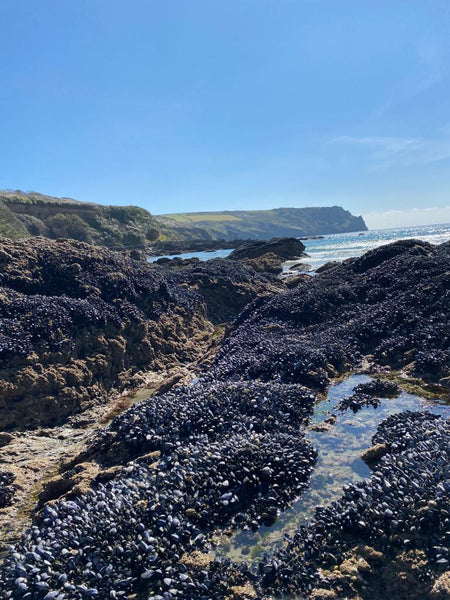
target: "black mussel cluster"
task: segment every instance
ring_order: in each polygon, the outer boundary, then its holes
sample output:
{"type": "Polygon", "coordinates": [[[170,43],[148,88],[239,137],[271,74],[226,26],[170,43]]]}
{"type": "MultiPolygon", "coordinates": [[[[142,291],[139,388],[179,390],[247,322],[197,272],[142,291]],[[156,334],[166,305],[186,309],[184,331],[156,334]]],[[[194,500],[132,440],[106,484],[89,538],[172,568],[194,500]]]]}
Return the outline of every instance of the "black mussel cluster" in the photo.
{"type": "Polygon", "coordinates": [[[204,435],[211,441],[228,437],[232,433],[287,433],[295,435],[312,413],[315,396],[307,389],[299,385],[267,384],[259,382],[219,382],[212,380],[200,381],[194,385],[182,387],[137,405],[115,419],[110,426],[99,434],[88,453],[100,462],[115,464],[133,459],[145,453],[156,451],[170,453],[176,443],[190,441],[204,435]]]}
{"type": "Polygon", "coordinates": [[[357,385],[354,389],[354,393],[350,396],[343,399],[337,406],[337,410],[344,411],[350,409],[355,413],[363,407],[366,406],[372,406],[376,408],[380,403],[382,398],[397,397],[401,391],[395,382],[376,379],[369,382],[357,385]]]}
{"type": "Polygon", "coordinates": [[[2,242],[10,256],[4,265],[0,277],[1,286],[29,296],[43,296],[52,297],[63,296],[82,299],[97,296],[109,304],[114,302],[114,306],[129,303],[146,313],[153,311],[157,315],[166,309],[170,302],[187,310],[195,308],[197,297],[195,293],[179,288],[179,284],[174,275],[167,271],[152,269],[144,262],[133,261],[118,253],[72,240],[55,240],[35,239],[2,242]]]}
{"type": "Polygon", "coordinates": [[[305,489],[317,454],[299,428],[311,412],[314,396],[302,386],[269,385],[252,383],[201,383],[149,400],[116,418],[110,429],[94,446],[96,453],[123,446],[128,458],[135,456],[135,460],[127,463],[119,476],[105,484],[99,483],[84,496],[45,506],[40,520],[26,534],[6,560],[0,572],[0,589],[7,591],[5,598],[22,599],[83,598],[96,596],[100,598],[126,597],[133,592],[151,598],[219,598],[228,573],[234,584],[246,579],[246,568],[239,570],[228,561],[209,561],[202,566],[211,536],[218,527],[253,528],[273,523],[280,509],[305,489]]]}
{"type": "Polygon", "coordinates": [[[382,597],[390,597],[395,579],[400,581],[406,577],[398,572],[405,568],[405,561],[395,568],[397,557],[411,561],[412,585],[410,579],[402,592],[407,598],[415,584],[429,590],[435,578],[450,568],[450,422],[438,416],[420,412],[405,412],[386,419],[379,428],[372,442],[386,444],[387,452],[375,468],[371,477],[356,484],[345,487],[342,498],[328,507],[316,509],[315,523],[299,530],[286,547],[260,565],[260,571],[263,587],[267,590],[307,592],[317,586],[347,595],[352,591],[361,593],[375,583],[382,597]],[[324,577],[324,572],[332,568],[334,574],[332,578],[324,577]],[[353,558],[355,566],[352,573],[348,560],[353,558]]]}
{"type": "Polygon", "coordinates": [[[231,261],[227,259],[217,258],[206,261],[199,261],[191,262],[185,261],[183,270],[180,272],[179,279],[191,283],[197,283],[204,278],[213,279],[217,281],[227,281],[233,283],[245,283],[250,280],[263,281],[267,280],[266,276],[256,274],[248,269],[245,265],[235,261],[231,261]]]}
{"type": "Polygon", "coordinates": [[[0,285],[4,289],[0,306],[0,322],[2,326],[2,335],[0,339],[0,361],[16,355],[23,356],[35,351],[40,355],[47,351],[57,352],[70,343],[72,352],[76,347],[77,333],[82,328],[89,328],[96,333],[99,328],[111,327],[120,330],[128,324],[149,319],[157,320],[160,315],[176,307],[191,314],[200,308],[201,298],[194,292],[180,286],[172,275],[146,266],[103,248],[94,248],[80,242],[68,241],[54,242],[36,239],[13,242],[7,248],[12,255],[0,274],[0,285]]]}
{"type": "Polygon", "coordinates": [[[15,492],[15,488],[13,484],[15,479],[15,475],[8,471],[0,470],[0,509],[10,505],[15,492]]]}
{"type": "MultiPolygon", "coordinates": [[[[59,376],[53,376],[54,381],[62,381],[61,387],[71,384],[64,369],[73,365],[74,361],[81,361],[87,379],[78,385],[100,385],[108,389],[118,384],[122,370],[131,373],[150,366],[157,359],[148,339],[163,335],[158,329],[158,323],[162,315],[178,315],[185,325],[185,336],[195,327],[208,327],[204,317],[204,303],[199,294],[181,285],[174,275],[125,258],[104,248],[95,248],[79,242],[33,239],[6,242],[2,245],[8,256],[0,274],[0,381],[9,376],[11,368],[19,370],[27,365],[36,374],[35,379],[52,367],[60,370],[59,376]],[[102,365],[102,357],[109,359],[109,366],[102,365]]],[[[42,397],[58,393],[58,388],[51,389],[51,375],[49,381],[34,391],[37,405],[42,397]]],[[[168,353],[176,352],[177,339],[165,339],[168,353]]],[[[18,387],[18,400],[24,392],[18,387]]]]}
{"type": "Polygon", "coordinates": [[[2,427],[20,427],[21,422],[29,424],[57,422],[65,418],[64,408],[56,408],[51,417],[38,407],[47,401],[54,405],[53,397],[70,397],[74,412],[82,402],[86,405],[113,389],[122,389],[131,378],[144,370],[159,368],[168,363],[189,362],[197,359],[212,330],[212,324],[233,320],[246,304],[261,294],[279,289],[270,281],[233,261],[218,260],[177,270],[152,266],[143,261],[130,260],[118,253],[70,240],[33,239],[1,242],[2,266],[0,277],[0,390],[8,388],[8,414],[0,419],[2,427]],[[20,402],[25,408],[25,420],[18,416],[20,402]],[[12,389],[10,383],[12,372],[17,373],[12,389]]]}
{"type": "Polygon", "coordinates": [[[142,371],[197,360],[212,331],[212,323],[235,317],[244,305],[273,284],[232,261],[220,261],[181,271],[154,267],[144,262],[128,259],[118,253],[70,240],[53,241],[35,238],[30,240],[0,241],[2,264],[0,276],[0,391],[8,390],[8,409],[0,415],[0,427],[7,428],[55,424],[103,397],[111,390],[132,386],[142,371]],[[44,409],[47,404],[52,404],[52,412],[44,409]]]}
{"type": "Polygon", "coordinates": [[[229,377],[258,378],[268,381],[293,382],[320,389],[326,387],[330,375],[358,366],[361,356],[371,354],[375,362],[397,368],[414,363],[416,374],[432,380],[444,379],[450,375],[450,331],[448,309],[450,302],[450,282],[448,272],[450,257],[450,243],[434,246],[414,239],[388,245],[369,252],[360,258],[350,259],[285,293],[277,295],[258,306],[251,306],[241,314],[236,322],[235,329],[225,342],[217,358],[215,369],[217,378],[229,377]]]}
{"type": "Polygon", "coordinates": [[[215,324],[233,321],[247,305],[265,294],[273,294],[274,290],[279,290],[283,288],[283,284],[277,279],[269,274],[259,274],[239,262],[219,258],[206,261],[181,260],[172,259],[171,264],[164,267],[164,271],[171,273],[172,277],[182,285],[186,285],[198,291],[205,303],[208,317],[215,324]]]}
{"type": "MultiPolygon", "coordinates": [[[[449,331],[448,324],[450,243],[435,247],[412,240],[389,245],[327,270],[289,292],[256,300],[241,314],[224,343],[210,373],[192,385],[149,399],[125,412],[97,437],[81,460],[94,460],[109,468],[110,480],[99,478],[85,494],[46,505],[29,530],[6,557],[0,571],[0,590],[6,600],[82,600],[86,598],[135,598],[139,600],[212,600],[229,597],[268,597],[281,594],[306,596],[321,587],[324,597],[363,596],[373,581],[387,589],[378,597],[392,597],[392,581],[401,557],[413,561],[410,571],[426,592],[438,576],[449,569],[450,521],[450,422],[425,413],[403,413],[383,421],[372,442],[384,448],[370,478],[344,488],[341,499],[325,508],[317,508],[314,523],[301,527],[287,545],[262,560],[258,573],[207,553],[216,533],[234,529],[253,529],[272,524],[281,510],[305,489],[317,456],[302,429],[311,413],[314,399],[311,389],[326,389],[330,377],[357,365],[363,355],[371,354],[377,363],[399,366],[415,364],[416,371],[432,379],[448,377],[449,331]],[[355,547],[366,553],[362,560],[355,547]]],[[[232,261],[213,261],[212,267],[194,263],[168,273],[156,266],[151,273],[139,266],[131,280],[123,281],[124,268],[109,253],[97,260],[85,284],[104,291],[93,296],[117,310],[133,309],[153,319],[182,295],[186,313],[199,296],[185,288],[200,279],[210,307],[219,300],[214,281],[248,276],[232,261]],[[152,293],[144,280],[148,276],[155,287],[152,293]]],[[[45,285],[57,293],[59,267],[50,255],[36,274],[36,283],[14,271],[22,286],[45,285]]],[[[380,381],[357,389],[361,402],[398,393],[395,387],[380,381]]],[[[78,267],[68,265],[76,286],[82,284],[78,267]]],[[[61,303],[74,300],[59,296],[61,303]]]]}

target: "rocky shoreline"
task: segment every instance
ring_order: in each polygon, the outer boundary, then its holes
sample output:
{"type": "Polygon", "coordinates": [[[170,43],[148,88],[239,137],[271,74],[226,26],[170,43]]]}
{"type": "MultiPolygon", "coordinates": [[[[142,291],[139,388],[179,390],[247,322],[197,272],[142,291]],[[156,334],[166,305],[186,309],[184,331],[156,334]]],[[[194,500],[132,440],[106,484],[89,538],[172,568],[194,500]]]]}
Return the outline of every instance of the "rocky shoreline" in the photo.
{"type": "MultiPolygon", "coordinates": [[[[195,252],[212,252],[218,250],[224,250],[228,249],[233,250],[240,248],[245,245],[258,243],[263,244],[270,242],[270,240],[240,239],[228,240],[204,240],[198,239],[186,240],[158,241],[146,247],[146,255],[152,257],[164,255],[173,256],[186,253],[195,252]]],[[[293,239],[301,241],[316,239],[323,239],[324,236],[312,235],[293,239]]],[[[290,238],[281,238],[285,240],[290,238]]]]}
{"type": "MultiPolygon", "coordinates": [[[[195,365],[180,386],[150,397],[116,416],[107,427],[97,427],[79,450],[62,461],[35,514],[33,523],[4,559],[0,571],[0,588],[5,598],[51,600],[94,598],[178,599],[265,598],[280,597],[326,599],[447,598],[450,590],[448,525],[450,520],[449,419],[420,412],[401,413],[382,422],[372,442],[384,450],[371,456],[372,477],[344,489],[340,500],[316,511],[315,521],[297,532],[284,547],[264,557],[257,570],[210,554],[216,537],[230,531],[273,523],[284,509],[306,489],[318,454],[304,434],[318,396],[339,376],[364,369],[376,374],[394,369],[439,387],[444,397],[450,389],[449,322],[450,288],[449,272],[450,243],[435,246],[415,240],[397,242],[323,270],[317,277],[300,280],[292,290],[273,277],[230,259],[185,264],[175,269],[163,264],[150,266],[80,242],[38,240],[3,242],[0,250],[2,339],[3,429],[16,430],[49,423],[50,413],[67,398],[53,425],[67,422],[73,414],[107,402],[110,394],[138,384],[148,371],[164,373],[171,365],[195,365]],[[84,379],[69,379],[74,369],[73,358],[84,379]],[[107,373],[99,367],[99,355],[109,365],[107,373]]],[[[380,382],[363,386],[339,408],[350,411],[399,391],[396,385],[380,382]]],[[[0,476],[0,500],[14,504],[14,483],[6,472],[0,476]]]]}
{"type": "Polygon", "coordinates": [[[279,291],[279,284],[234,262],[221,260],[176,271],[128,259],[115,252],[74,241],[36,239],[0,242],[1,284],[0,311],[2,334],[0,340],[0,390],[2,401],[1,430],[57,424],[95,404],[101,404],[113,392],[132,388],[142,382],[141,373],[163,371],[167,368],[193,362],[207,351],[215,325],[234,319],[247,304],[258,297],[279,291]]]}

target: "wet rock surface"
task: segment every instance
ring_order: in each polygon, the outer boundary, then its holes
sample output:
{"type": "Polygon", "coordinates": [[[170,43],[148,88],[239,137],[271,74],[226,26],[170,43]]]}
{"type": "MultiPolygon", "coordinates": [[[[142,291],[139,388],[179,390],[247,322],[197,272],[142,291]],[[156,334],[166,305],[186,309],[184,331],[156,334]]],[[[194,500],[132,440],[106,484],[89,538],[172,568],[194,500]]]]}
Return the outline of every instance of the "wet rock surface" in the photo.
{"type": "Polygon", "coordinates": [[[364,406],[369,406],[378,407],[381,398],[392,398],[397,396],[400,392],[399,386],[394,382],[378,380],[374,380],[368,383],[361,384],[355,387],[354,392],[350,397],[345,398],[338,404],[337,409],[343,411],[344,411],[350,408],[353,412],[356,412],[364,406]]]}

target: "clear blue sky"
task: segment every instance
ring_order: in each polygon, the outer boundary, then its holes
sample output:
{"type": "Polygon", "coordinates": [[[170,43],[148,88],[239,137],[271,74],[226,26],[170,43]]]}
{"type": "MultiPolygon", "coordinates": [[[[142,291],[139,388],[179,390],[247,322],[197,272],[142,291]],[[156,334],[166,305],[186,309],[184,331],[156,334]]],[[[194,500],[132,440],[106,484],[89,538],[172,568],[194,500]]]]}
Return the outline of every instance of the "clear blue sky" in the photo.
{"type": "MultiPolygon", "coordinates": [[[[450,221],[450,188],[450,2],[446,0],[126,0],[1,0],[0,186],[104,203],[140,205],[155,213],[185,211],[339,204],[357,214],[380,213],[394,209],[407,221],[407,212],[415,208],[416,219],[450,221]],[[441,206],[439,214],[422,210],[441,206]]],[[[391,214],[385,225],[397,225],[391,214]]]]}

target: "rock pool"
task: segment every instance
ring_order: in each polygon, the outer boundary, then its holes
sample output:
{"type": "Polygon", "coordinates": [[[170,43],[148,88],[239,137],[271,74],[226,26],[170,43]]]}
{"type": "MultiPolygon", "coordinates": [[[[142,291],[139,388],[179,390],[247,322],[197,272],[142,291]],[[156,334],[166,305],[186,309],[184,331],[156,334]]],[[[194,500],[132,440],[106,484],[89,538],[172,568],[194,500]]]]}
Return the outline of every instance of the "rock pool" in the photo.
{"type": "Polygon", "coordinates": [[[327,505],[341,497],[343,486],[356,482],[370,476],[371,470],[361,458],[362,453],[372,445],[372,437],[375,433],[379,424],[388,416],[408,410],[427,410],[436,414],[450,415],[450,406],[436,400],[427,400],[402,391],[396,399],[383,398],[377,407],[365,406],[355,413],[350,410],[340,412],[335,408],[343,398],[350,396],[357,385],[371,381],[368,375],[353,375],[343,381],[331,386],[325,399],[316,404],[307,436],[319,454],[317,463],[312,473],[308,489],[287,509],[280,514],[276,522],[271,526],[262,526],[256,531],[247,530],[235,532],[231,537],[223,536],[215,551],[217,556],[224,556],[236,561],[245,561],[256,565],[263,555],[282,545],[284,540],[295,532],[299,526],[313,519],[316,507],[327,505]]]}

